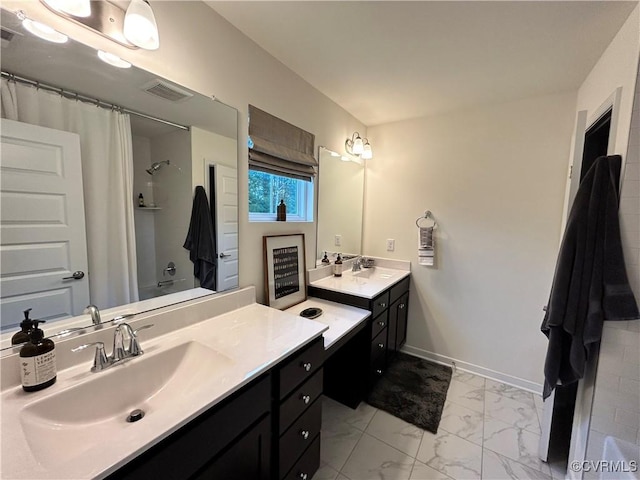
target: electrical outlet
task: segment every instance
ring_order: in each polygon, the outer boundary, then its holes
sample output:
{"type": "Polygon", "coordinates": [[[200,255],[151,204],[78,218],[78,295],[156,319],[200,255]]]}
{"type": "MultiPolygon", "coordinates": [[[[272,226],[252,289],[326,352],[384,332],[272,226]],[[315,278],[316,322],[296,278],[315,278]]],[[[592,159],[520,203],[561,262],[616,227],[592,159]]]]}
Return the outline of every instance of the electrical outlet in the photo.
{"type": "Polygon", "coordinates": [[[386,250],[389,251],[394,251],[395,247],[395,240],[393,239],[387,239],[386,242],[386,250]]]}
{"type": "Polygon", "coordinates": [[[341,246],[341,235],[335,235],[334,238],[334,245],[337,246],[341,246]]]}

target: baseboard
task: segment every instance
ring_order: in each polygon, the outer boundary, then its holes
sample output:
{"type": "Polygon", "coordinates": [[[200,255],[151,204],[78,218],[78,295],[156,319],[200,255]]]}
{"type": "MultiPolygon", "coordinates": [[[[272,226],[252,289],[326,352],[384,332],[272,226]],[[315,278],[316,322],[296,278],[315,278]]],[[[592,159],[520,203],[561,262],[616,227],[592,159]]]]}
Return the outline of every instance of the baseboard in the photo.
{"type": "Polygon", "coordinates": [[[440,364],[450,366],[455,363],[456,369],[484,377],[493,380],[520,388],[535,394],[540,395],[542,391],[542,385],[517,377],[490,369],[450,357],[408,345],[406,345],[400,350],[406,353],[440,364]]]}

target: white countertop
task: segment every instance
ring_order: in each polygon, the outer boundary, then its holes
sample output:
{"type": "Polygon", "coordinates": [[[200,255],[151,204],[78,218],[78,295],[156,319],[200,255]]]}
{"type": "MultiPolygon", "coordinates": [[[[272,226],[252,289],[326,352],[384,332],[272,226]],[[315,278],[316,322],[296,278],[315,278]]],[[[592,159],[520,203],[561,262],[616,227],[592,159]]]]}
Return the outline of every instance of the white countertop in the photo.
{"type": "Polygon", "coordinates": [[[322,315],[312,320],[326,325],[330,328],[323,333],[325,350],[327,350],[340,339],[363,322],[371,315],[370,311],[321,299],[310,297],[305,301],[290,308],[284,311],[299,316],[304,309],[313,307],[322,308],[322,315]]]}
{"type": "MultiPolygon", "coordinates": [[[[141,337],[144,355],[102,372],[90,373],[91,362],[87,362],[59,371],[56,384],[38,392],[26,393],[18,386],[3,390],[1,398],[1,478],[42,479],[100,478],[108,475],[275,365],[291,353],[320,335],[327,329],[326,325],[253,303],[249,305],[146,341],[141,337]],[[200,388],[194,392],[188,391],[164,410],[148,411],[144,419],[137,423],[114,422],[114,418],[97,418],[95,423],[81,426],[85,431],[78,434],[102,428],[101,423],[117,424],[118,431],[111,435],[103,435],[98,441],[79,443],[73,448],[61,441],[38,446],[38,438],[28,437],[25,431],[27,420],[25,416],[26,408],[101,375],[109,375],[119,369],[126,369],[141,361],[149,361],[168,349],[194,340],[206,348],[216,351],[219,358],[229,359],[227,363],[216,365],[217,370],[213,380],[205,374],[206,388],[200,388]]],[[[49,437],[55,438],[57,425],[47,425],[49,437]]],[[[95,398],[96,406],[109,399],[95,398]]],[[[64,424],[61,428],[80,428],[76,425],[64,424]]],[[[112,349],[107,345],[107,354],[112,349]]]]}
{"type": "Polygon", "coordinates": [[[381,266],[376,266],[371,268],[361,270],[357,272],[353,272],[349,269],[345,268],[340,278],[332,275],[308,282],[310,286],[353,295],[369,299],[373,298],[399,281],[410,275],[409,269],[390,268],[381,266]]]}

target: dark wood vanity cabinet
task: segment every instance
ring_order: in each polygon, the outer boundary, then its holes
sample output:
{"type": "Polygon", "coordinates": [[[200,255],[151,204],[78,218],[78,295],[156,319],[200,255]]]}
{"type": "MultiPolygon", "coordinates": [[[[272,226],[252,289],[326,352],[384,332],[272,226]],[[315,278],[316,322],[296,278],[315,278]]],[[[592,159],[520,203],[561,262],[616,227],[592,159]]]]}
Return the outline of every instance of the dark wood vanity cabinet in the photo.
{"type": "Polygon", "coordinates": [[[273,399],[273,413],[272,462],[273,478],[279,480],[291,478],[302,479],[311,479],[319,467],[320,459],[319,453],[322,406],[324,347],[323,339],[320,337],[298,353],[293,355],[273,374],[273,392],[277,393],[273,399]]]}
{"type": "MultiPolygon", "coordinates": [[[[174,480],[274,480],[311,478],[319,466],[324,351],[323,338],[319,337],[284,360],[267,372],[190,422],[109,476],[109,480],[147,480],[153,478],[174,480]]],[[[139,421],[152,421],[151,414],[139,421]]]]}
{"type": "Polygon", "coordinates": [[[308,292],[310,296],[365,309],[372,312],[371,319],[367,327],[368,335],[365,348],[367,357],[365,364],[366,371],[350,369],[345,369],[343,359],[348,358],[351,365],[356,365],[355,352],[360,348],[355,338],[348,347],[349,352],[342,352],[334,357],[340,360],[329,359],[326,364],[327,376],[325,383],[325,394],[353,408],[364,399],[379,378],[383,376],[388,365],[406,340],[410,278],[405,277],[371,299],[310,286],[308,292]],[[360,378],[366,378],[366,387],[361,387],[360,378]],[[341,362],[342,367],[336,362],[341,362]]]}

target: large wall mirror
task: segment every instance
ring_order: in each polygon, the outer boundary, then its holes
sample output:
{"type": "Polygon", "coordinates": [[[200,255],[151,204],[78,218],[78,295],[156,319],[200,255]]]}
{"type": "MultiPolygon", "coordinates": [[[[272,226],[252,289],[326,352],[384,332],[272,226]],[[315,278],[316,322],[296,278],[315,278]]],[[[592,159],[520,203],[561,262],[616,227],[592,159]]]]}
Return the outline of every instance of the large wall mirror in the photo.
{"type": "Polygon", "coordinates": [[[13,13],[2,10],[2,66],[1,256],[1,323],[4,337],[20,323],[23,311],[32,307],[32,318],[47,319],[47,335],[54,332],[50,322],[82,314],[88,304],[96,304],[101,310],[131,303],[152,309],[189,297],[178,293],[199,287],[187,249],[183,248],[190,224],[194,187],[202,185],[208,195],[214,231],[217,266],[215,282],[204,294],[238,287],[237,154],[237,110],[137,67],[117,68],[99,60],[96,50],[71,40],[63,44],[48,43],[27,32],[13,13]],[[102,108],[90,99],[100,100],[102,108]]]}
{"type": "Polygon", "coordinates": [[[317,266],[326,251],[332,261],[334,253],[339,253],[347,255],[361,255],[364,191],[364,165],[359,158],[340,154],[323,147],[319,147],[318,212],[316,258],[317,266]]]}

